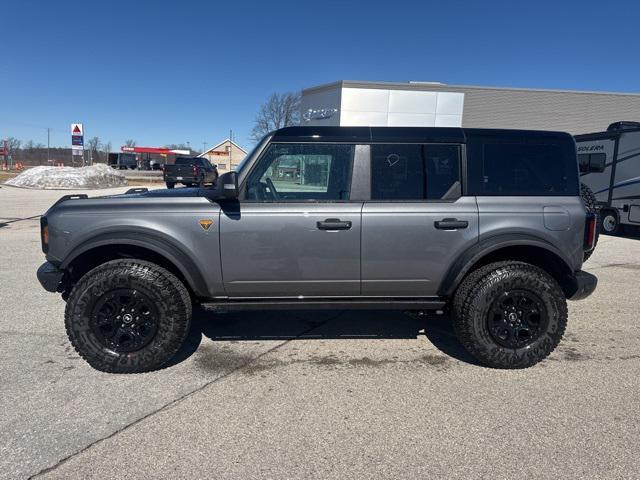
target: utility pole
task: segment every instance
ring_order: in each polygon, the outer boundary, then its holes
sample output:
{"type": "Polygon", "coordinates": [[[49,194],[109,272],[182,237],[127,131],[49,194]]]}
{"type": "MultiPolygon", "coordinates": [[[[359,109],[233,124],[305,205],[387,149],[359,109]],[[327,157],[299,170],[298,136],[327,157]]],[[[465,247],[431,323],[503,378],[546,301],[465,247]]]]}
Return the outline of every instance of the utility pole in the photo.
{"type": "Polygon", "coordinates": [[[47,131],[47,161],[48,165],[51,161],[50,158],[50,129],[48,126],[47,131]]]}
{"type": "Polygon", "coordinates": [[[203,146],[203,152],[201,153],[205,153],[206,151],[207,142],[202,142],[203,146]]]}

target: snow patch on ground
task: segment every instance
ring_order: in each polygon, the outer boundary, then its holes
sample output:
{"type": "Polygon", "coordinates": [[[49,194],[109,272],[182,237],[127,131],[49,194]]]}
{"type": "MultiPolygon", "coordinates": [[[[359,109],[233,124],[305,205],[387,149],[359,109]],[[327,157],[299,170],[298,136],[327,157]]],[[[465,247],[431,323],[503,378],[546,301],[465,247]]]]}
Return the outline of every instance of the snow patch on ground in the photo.
{"type": "Polygon", "coordinates": [[[30,168],[5,183],[12,186],[39,189],[90,189],[126,186],[128,182],[122,173],[104,164],[98,164],[86,167],[56,167],[42,166],[30,168]]]}

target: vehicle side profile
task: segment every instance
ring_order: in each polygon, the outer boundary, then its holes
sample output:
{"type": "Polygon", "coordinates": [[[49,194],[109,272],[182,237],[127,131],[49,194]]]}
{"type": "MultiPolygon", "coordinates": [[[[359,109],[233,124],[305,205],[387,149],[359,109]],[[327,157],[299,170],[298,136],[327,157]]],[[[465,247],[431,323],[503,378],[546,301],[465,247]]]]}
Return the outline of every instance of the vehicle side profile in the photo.
{"type": "Polygon", "coordinates": [[[567,299],[577,300],[592,294],[598,280],[581,269],[585,257],[594,249],[597,219],[581,199],[575,143],[569,133],[451,128],[385,127],[289,127],[268,134],[234,171],[220,175],[214,187],[145,191],[99,198],[64,196],[41,217],[42,245],[48,261],[39,268],[38,277],[45,290],[61,293],[66,302],[65,323],[71,341],[81,356],[97,369],[112,372],[140,372],[160,368],[177,352],[189,332],[193,303],[209,310],[324,309],[390,309],[448,311],[461,344],[483,364],[498,368],[522,368],[532,366],[550,354],[561,340],[567,321],[567,299]]]}

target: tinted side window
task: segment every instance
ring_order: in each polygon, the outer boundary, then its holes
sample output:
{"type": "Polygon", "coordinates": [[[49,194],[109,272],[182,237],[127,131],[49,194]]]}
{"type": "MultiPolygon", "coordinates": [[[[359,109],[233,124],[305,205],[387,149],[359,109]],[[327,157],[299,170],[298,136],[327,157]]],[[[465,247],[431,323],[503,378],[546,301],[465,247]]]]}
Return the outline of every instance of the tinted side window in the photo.
{"type": "Polygon", "coordinates": [[[371,199],[376,200],[425,200],[452,199],[460,195],[459,171],[460,167],[460,149],[458,145],[384,144],[380,145],[371,145],[372,183],[371,199]]]}
{"type": "Polygon", "coordinates": [[[262,201],[331,200],[348,200],[350,188],[354,146],[343,144],[281,144],[275,143],[270,145],[247,180],[247,199],[262,201]]]}
{"type": "Polygon", "coordinates": [[[601,173],[604,169],[606,165],[606,153],[593,153],[591,154],[581,154],[577,155],[579,165],[579,169],[581,173],[599,172],[601,173]]]}
{"type": "Polygon", "coordinates": [[[551,196],[573,196],[578,194],[578,182],[577,161],[574,148],[567,142],[551,140],[547,141],[508,138],[504,140],[498,140],[494,138],[480,138],[469,141],[468,148],[469,191],[474,195],[534,196],[546,195],[551,196]]]}

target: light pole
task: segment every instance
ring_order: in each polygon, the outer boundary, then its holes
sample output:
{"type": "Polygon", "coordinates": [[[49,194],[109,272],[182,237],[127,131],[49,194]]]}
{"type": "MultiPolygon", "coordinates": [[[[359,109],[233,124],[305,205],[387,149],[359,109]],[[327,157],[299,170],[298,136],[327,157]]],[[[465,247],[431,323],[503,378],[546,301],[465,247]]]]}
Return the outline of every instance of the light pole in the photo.
{"type": "Polygon", "coordinates": [[[51,163],[50,156],[50,128],[47,128],[47,162],[48,164],[51,163]]]}

